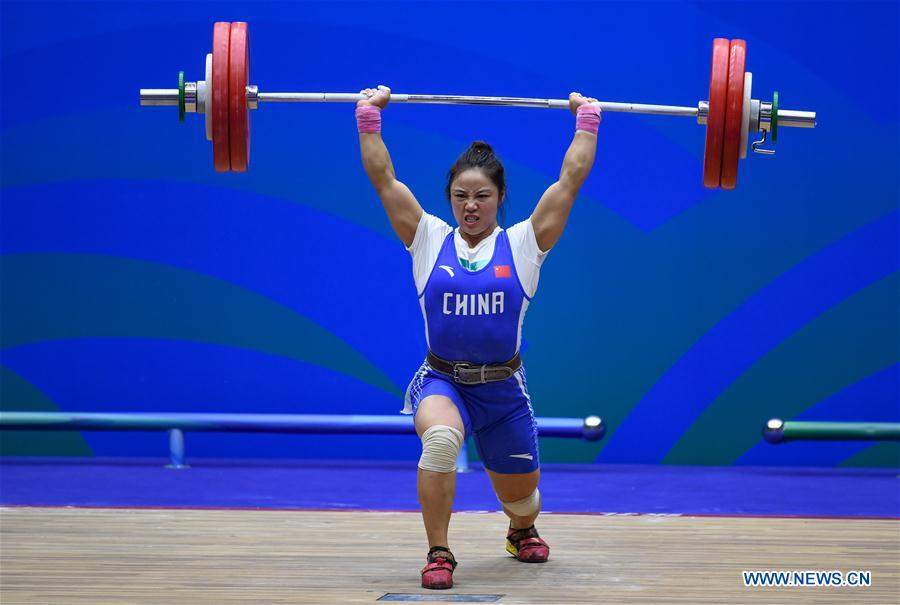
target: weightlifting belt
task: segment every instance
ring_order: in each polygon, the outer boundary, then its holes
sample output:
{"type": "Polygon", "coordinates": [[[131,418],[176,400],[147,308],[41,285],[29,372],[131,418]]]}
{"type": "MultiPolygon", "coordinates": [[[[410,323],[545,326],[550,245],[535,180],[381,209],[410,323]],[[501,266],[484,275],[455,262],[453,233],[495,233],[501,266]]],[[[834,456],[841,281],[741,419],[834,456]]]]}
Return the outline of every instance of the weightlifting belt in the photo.
{"type": "Polygon", "coordinates": [[[503,364],[493,365],[482,365],[465,362],[455,362],[445,360],[435,355],[429,349],[426,360],[427,364],[434,370],[450,377],[459,384],[472,385],[505,380],[513,376],[516,371],[521,367],[521,359],[518,351],[513,358],[503,364]]]}

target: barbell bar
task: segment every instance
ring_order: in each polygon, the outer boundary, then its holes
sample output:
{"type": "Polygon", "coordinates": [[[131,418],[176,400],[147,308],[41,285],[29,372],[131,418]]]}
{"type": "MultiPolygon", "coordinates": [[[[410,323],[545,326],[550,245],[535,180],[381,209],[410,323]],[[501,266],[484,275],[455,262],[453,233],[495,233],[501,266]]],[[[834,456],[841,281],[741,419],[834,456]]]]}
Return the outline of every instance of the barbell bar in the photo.
{"type": "MultiPolygon", "coordinates": [[[[772,145],[776,140],[778,127],[811,128],[816,127],[816,113],[812,111],[786,110],[779,107],[777,91],[770,103],[752,98],[752,73],[746,71],[746,41],[716,38],[713,45],[709,100],[700,100],[696,106],[677,106],[600,101],[602,111],[691,117],[706,128],[703,179],[705,187],[731,189],[736,188],[738,160],[747,157],[748,147],[757,153],[772,155],[775,149],[763,147],[770,132],[772,145]],[[761,139],[750,142],[751,134],[762,133],[761,139]]],[[[204,80],[185,82],[183,72],[179,72],[179,87],[175,89],[140,89],[141,106],[178,106],[181,122],[185,113],[203,113],[205,117],[207,139],[213,142],[214,164],[216,171],[245,172],[249,165],[250,137],[250,110],[256,110],[262,102],[285,103],[354,103],[367,97],[359,93],[299,92],[262,92],[249,81],[249,33],[247,22],[218,22],[214,24],[213,52],[206,56],[204,80]]],[[[391,93],[391,103],[452,104],[569,109],[569,100],[563,99],[391,93]]]]}

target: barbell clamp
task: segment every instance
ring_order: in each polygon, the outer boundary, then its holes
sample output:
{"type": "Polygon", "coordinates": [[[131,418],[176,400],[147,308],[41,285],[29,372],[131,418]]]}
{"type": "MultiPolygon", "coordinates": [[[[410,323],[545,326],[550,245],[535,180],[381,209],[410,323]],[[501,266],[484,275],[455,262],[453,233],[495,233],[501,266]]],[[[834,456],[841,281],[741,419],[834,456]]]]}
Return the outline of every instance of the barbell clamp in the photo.
{"type": "Polygon", "coordinates": [[[762,145],[766,143],[767,138],[768,130],[762,128],[762,137],[760,140],[752,142],[751,147],[752,151],[759,154],[769,155],[773,155],[777,152],[774,149],[762,148],[762,145]]]}

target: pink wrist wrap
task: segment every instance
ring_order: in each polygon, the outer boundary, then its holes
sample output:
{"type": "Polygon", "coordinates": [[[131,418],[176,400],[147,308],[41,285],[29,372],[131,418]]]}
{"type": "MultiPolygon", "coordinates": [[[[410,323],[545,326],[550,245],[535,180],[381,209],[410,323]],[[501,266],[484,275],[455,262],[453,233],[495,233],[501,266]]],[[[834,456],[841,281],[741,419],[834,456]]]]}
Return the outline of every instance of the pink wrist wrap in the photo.
{"type": "Polygon", "coordinates": [[[596,135],[601,121],[601,113],[600,108],[593,104],[585,104],[578,107],[576,117],[576,130],[583,130],[596,135]]]}
{"type": "Polygon", "coordinates": [[[364,106],[358,106],[355,113],[357,121],[358,129],[359,133],[381,133],[381,112],[378,107],[371,105],[364,106]]]}

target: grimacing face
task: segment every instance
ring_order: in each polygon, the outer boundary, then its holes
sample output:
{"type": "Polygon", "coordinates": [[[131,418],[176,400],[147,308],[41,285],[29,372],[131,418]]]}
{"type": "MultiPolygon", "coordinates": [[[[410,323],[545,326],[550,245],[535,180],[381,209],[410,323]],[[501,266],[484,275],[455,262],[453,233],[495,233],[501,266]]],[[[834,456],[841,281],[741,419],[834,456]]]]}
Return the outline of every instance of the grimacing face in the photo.
{"type": "Polygon", "coordinates": [[[460,172],[452,182],[450,188],[450,201],[453,214],[460,227],[460,233],[471,247],[492,233],[497,224],[497,213],[501,198],[497,187],[479,168],[471,168],[460,172]]]}

